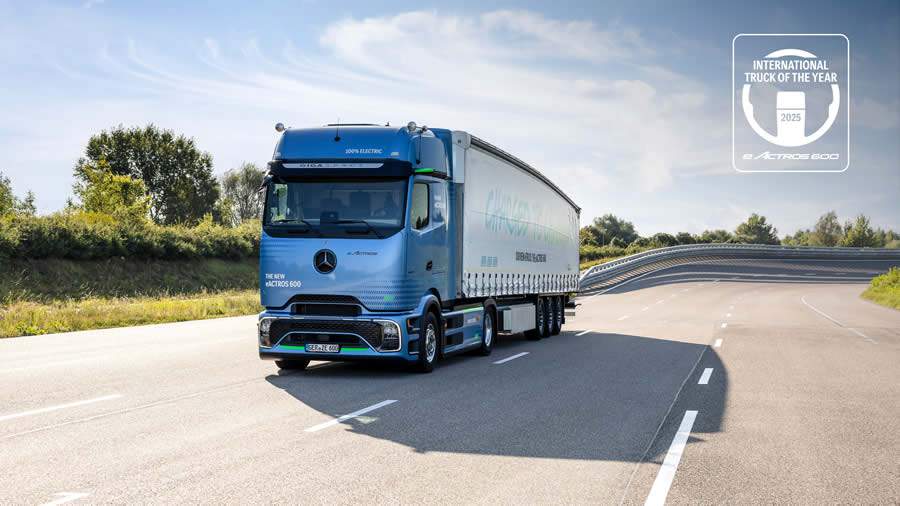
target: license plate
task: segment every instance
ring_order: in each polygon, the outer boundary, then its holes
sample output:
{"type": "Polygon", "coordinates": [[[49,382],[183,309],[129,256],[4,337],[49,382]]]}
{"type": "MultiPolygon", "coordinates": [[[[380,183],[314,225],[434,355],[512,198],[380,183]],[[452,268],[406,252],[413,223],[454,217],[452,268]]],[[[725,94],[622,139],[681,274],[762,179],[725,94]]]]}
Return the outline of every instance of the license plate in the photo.
{"type": "Polygon", "coordinates": [[[340,344],[305,344],[305,351],[309,352],[326,353],[338,353],[340,350],[340,344]]]}

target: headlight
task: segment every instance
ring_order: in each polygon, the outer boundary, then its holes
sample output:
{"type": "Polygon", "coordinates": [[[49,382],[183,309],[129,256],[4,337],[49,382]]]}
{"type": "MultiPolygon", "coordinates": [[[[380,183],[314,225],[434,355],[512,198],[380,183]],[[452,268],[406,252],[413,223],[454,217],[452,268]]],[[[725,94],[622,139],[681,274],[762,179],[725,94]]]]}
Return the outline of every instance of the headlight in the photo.
{"type": "Polygon", "coordinates": [[[380,324],[382,328],[382,343],[378,350],[382,351],[399,351],[401,342],[399,326],[395,322],[389,321],[381,321],[380,324]]]}
{"type": "Polygon", "coordinates": [[[268,348],[272,346],[269,333],[271,325],[274,320],[273,318],[265,318],[258,321],[259,336],[259,340],[260,346],[268,348]]]}

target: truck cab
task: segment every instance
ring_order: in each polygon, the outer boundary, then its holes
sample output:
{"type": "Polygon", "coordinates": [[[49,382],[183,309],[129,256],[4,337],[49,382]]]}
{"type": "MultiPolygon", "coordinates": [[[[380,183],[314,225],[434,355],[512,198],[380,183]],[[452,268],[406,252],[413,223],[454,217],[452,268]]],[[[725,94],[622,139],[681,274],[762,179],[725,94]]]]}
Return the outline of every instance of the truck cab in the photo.
{"type": "Polygon", "coordinates": [[[393,360],[408,363],[427,373],[440,355],[475,349],[490,354],[498,329],[497,302],[490,297],[467,297],[461,285],[462,183],[453,183],[453,131],[410,125],[400,127],[365,125],[329,125],[321,128],[285,129],[276,147],[262,190],[265,194],[260,251],[261,304],[266,308],[259,316],[259,355],[265,359],[274,359],[281,368],[305,368],[310,360],[393,360]]]}

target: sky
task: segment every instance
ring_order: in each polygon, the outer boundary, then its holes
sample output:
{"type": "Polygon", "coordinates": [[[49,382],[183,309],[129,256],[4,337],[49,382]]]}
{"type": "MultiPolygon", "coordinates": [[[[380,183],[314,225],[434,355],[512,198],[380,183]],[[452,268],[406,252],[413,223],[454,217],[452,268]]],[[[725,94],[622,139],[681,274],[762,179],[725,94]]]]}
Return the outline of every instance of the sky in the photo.
{"type": "Polygon", "coordinates": [[[812,226],[817,217],[833,209],[843,221],[864,212],[875,226],[900,230],[900,2],[620,2],[507,2],[490,0],[445,2],[342,1],[178,2],[127,2],[116,0],[0,2],[0,171],[11,179],[16,194],[35,191],[39,213],[61,210],[72,193],[72,169],[91,135],[118,125],[135,126],[150,123],[185,134],[212,155],[217,174],[248,161],[265,166],[277,141],[276,122],[299,128],[336,122],[407,123],[466,130],[512,153],[543,171],[582,207],[582,225],[608,212],[632,221],[640,234],[733,228],[753,211],[767,216],[782,235],[812,226]],[[849,38],[851,51],[850,167],[845,173],[739,174],[731,166],[731,43],[738,33],[844,33],[849,38]]]}

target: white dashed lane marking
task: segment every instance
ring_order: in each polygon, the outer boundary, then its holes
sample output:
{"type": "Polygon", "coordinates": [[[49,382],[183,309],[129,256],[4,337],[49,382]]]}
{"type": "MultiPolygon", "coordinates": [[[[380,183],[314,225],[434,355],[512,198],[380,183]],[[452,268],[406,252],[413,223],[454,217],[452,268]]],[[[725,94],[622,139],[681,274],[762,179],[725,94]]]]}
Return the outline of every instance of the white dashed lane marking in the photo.
{"type": "Polygon", "coordinates": [[[660,506],[664,505],[668,493],[675,476],[678,466],[698,413],[698,411],[688,409],[685,413],[682,421],[675,435],[663,462],[659,470],[650,492],[645,502],[645,506],[660,506]]]}
{"type": "Polygon", "coordinates": [[[397,400],[386,400],[356,411],[306,429],[305,432],[316,432],[344,422],[380,408],[397,402],[397,400]]]}
{"type": "Polygon", "coordinates": [[[521,357],[525,356],[529,354],[529,352],[522,352],[517,354],[516,354],[506,358],[493,362],[493,364],[497,365],[502,364],[521,357]]]}

